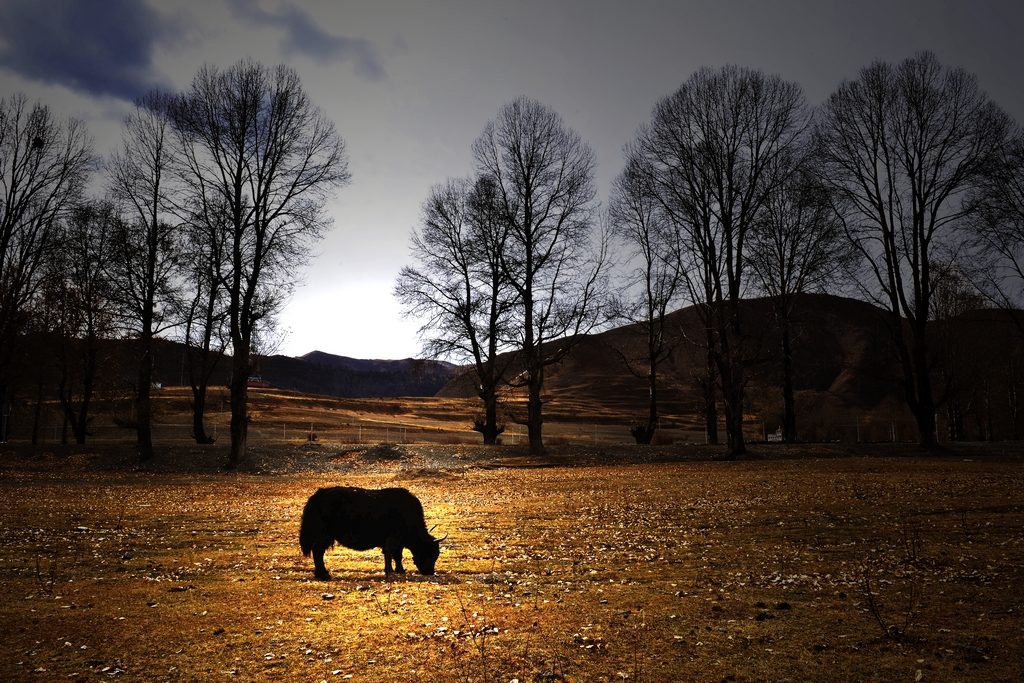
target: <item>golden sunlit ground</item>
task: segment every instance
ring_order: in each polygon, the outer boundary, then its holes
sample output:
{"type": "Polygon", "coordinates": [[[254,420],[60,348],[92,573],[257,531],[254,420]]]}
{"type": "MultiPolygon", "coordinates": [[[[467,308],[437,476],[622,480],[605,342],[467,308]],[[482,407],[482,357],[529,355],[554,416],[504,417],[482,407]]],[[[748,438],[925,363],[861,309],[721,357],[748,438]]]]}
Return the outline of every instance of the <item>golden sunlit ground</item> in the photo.
{"type": "Polygon", "coordinates": [[[1024,657],[1024,472],[1019,459],[993,456],[799,458],[562,466],[554,460],[527,467],[476,466],[471,461],[425,466],[422,459],[340,450],[326,461],[333,468],[278,474],[237,474],[104,470],[84,455],[35,457],[5,452],[0,461],[0,614],[1,680],[586,681],[1019,680],[1024,657]],[[326,555],[332,581],[313,581],[312,563],[297,550],[297,530],[303,502],[317,487],[332,484],[409,487],[423,502],[428,523],[450,534],[434,577],[384,578],[380,553],[334,549],[326,555]]]}

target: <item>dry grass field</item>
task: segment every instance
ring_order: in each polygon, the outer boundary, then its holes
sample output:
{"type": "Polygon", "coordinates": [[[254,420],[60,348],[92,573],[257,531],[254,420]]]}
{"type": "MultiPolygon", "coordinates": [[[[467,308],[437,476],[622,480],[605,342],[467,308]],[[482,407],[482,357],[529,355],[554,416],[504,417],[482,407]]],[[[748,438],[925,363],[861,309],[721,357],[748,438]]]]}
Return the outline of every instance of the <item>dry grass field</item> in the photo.
{"type": "MultiPolygon", "coordinates": [[[[251,388],[249,393],[250,443],[303,443],[311,432],[319,441],[337,444],[378,443],[434,443],[465,445],[482,443],[480,434],[472,430],[473,418],[482,412],[479,399],[432,397],[365,398],[340,398],[272,388],[251,388]]],[[[638,417],[646,415],[646,404],[610,405],[594,400],[562,396],[546,397],[544,435],[547,444],[631,444],[630,427],[638,417]]],[[[132,397],[126,392],[99,397],[92,405],[89,441],[94,444],[118,444],[135,439],[132,397]]],[[[170,386],[156,391],[153,398],[154,438],[162,443],[189,444],[191,440],[190,392],[186,387],[170,386]]],[[[697,443],[706,440],[700,418],[693,410],[683,411],[676,407],[675,413],[664,410],[657,438],[663,443],[697,443]]],[[[209,391],[206,424],[208,433],[222,441],[228,438],[230,416],[228,390],[216,386],[209,391]]],[[[61,443],[63,416],[56,402],[45,403],[37,440],[52,447],[61,443]]],[[[12,440],[27,443],[31,437],[33,406],[22,405],[13,417],[12,440]]],[[[507,429],[502,438],[506,446],[526,443],[526,428],[502,413],[507,429]]],[[[502,409],[520,417],[526,415],[525,397],[506,397],[502,409]]],[[[754,413],[747,422],[748,439],[763,439],[764,424],[754,413]]]]}
{"type": "Polygon", "coordinates": [[[1024,663],[1024,474],[1019,457],[949,454],[927,458],[902,454],[816,458],[813,446],[795,455],[723,463],[703,458],[643,463],[635,450],[601,458],[558,457],[532,462],[507,449],[487,459],[446,446],[356,449],[297,447],[274,455],[279,466],[229,475],[193,465],[188,451],[160,453],[165,465],[145,471],[87,448],[60,455],[10,451],[0,455],[0,618],[1,680],[594,681],[757,681],[800,680],[1016,681],[1024,663]],[[434,577],[414,575],[385,580],[380,553],[334,549],[326,557],[332,581],[313,581],[312,565],[297,549],[297,530],[303,502],[318,486],[341,483],[362,486],[406,486],[423,500],[428,523],[449,534],[434,577]]]}

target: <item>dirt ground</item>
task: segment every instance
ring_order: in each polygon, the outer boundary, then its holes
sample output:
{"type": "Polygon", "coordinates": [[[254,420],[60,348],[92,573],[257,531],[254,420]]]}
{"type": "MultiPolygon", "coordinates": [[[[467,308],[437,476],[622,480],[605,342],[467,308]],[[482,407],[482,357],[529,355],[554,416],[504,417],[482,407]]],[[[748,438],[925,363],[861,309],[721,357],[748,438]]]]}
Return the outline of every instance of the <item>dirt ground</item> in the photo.
{"type": "Polygon", "coordinates": [[[806,448],[738,461],[712,461],[703,450],[669,457],[668,451],[565,452],[540,461],[513,450],[379,447],[346,449],[311,446],[255,453],[242,472],[222,473],[210,454],[186,448],[139,469],[127,451],[0,452],[0,680],[597,681],[801,681],[806,680],[1017,681],[1024,661],[1024,461],[1018,456],[957,451],[926,457],[910,452],[806,448]],[[316,581],[296,542],[302,505],[316,487],[335,484],[408,487],[423,501],[428,523],[447,535],[436,575],[384,578],[381,554],[335,549],[326,555],[331,581],[316,581]]]}

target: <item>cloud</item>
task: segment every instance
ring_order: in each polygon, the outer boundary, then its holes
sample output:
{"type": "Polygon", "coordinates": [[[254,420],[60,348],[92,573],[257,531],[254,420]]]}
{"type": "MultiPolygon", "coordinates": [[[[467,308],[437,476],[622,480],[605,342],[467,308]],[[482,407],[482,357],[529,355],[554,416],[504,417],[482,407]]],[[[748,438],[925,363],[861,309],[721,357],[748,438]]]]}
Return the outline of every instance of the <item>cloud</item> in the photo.
{"type": "Polygon", "coordinates": [[[151,89],[168,85],[153,66],[153,46],[174,32],[173,26],[141,0],[3,0],[0,4],[0,65],[28,79],[61,85],[82,93],[133,100],[151,89]]]}
{"type": "Polygon", "coordinates": [[[368,40],[332,34],[322,29],[304,9],[291,4],[282,4],[277,12],[263,9],[256,0],[228,0],[229,4],[237,15],[251,23],[283,29],[285,33],[281,46],[286,55],[303,54],[322,64],[351,61],[356,75],[366,80],[377,81],[384,79],[386,74],[374,46],[368,40]]]}

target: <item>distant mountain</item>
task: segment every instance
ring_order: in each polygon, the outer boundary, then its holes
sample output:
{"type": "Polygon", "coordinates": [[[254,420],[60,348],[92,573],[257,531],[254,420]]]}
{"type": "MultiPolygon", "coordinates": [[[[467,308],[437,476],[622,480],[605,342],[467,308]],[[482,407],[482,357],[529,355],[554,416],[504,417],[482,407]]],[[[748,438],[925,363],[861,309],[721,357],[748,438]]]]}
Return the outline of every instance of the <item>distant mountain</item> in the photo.
{"type": "Polygon", "coordinates": [[[458,366],[440,361],[417,359],[387,360],[364,360],[335,355],[320,351],[314,351],[297,358],[279,355],[259,358],[257,373],[273,386],[309,393],[346,397],[432,396],[452,378],[458,366]]]}
{"type": "MultiPolygon", "coordinates": [[[[449,381],[457,370],[457,366],[439,361],[414,359],[392,360],[361,360],[315,351],[298,358],[279,355],[255,358],[256,366],[253,372],[274,387],[314,394],[356,398],[414,396],[432,396],[449,381]]],[[[109,340],[101,343],[100,357],[101,375],[99,382],[102,388],[129,392],[134,385],[137,362],[137,346],[129,340],[109,340]]],[[[185,350],[183,344],[159,338],[154,347],[154,382],[166,385],[182,385],[188,382],[185,350]]],[[[59,380],[57,364],[51,361],[44,363],[25,363],[18,393],[35,396],[37,376],[43,383],[43,391],[48,394],[59,380]]],[[[227,385],[230,376],[231,358],[225,355],[218,363],[211,385],[227,385]]],[[[27,347],[41,352],[48,349],[49,357],[53,356],[58,339],[36,335],[27,347]]]]}

